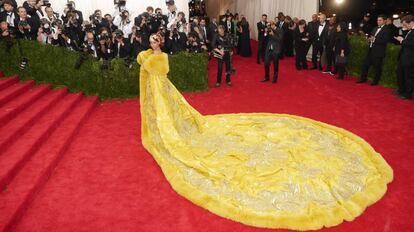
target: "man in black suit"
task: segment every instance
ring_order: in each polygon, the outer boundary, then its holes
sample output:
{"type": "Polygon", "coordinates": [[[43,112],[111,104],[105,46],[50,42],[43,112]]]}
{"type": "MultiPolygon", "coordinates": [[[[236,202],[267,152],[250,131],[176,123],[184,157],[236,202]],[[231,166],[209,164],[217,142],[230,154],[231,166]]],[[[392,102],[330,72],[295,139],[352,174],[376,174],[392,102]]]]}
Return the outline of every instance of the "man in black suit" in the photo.
{"type": "Polygon", "coordinates": [[[4,10],[3,12],[0,12],[0,22],[2,22],[4,21],[8,23],[9,29],[13,29],[13,31],[15,27],[14,22],[14,20],[19,17],[18,16],[16,12],[12,2],[10,0],[6,0],[3,4],[4,10]]]}
{"type": "Polygon", "coordinates": [[[221,25],[223,25],[225,29],[225,33],[227,34],[231,34],[234,30],[234,26],[232,21],[232,17],[234,17],[230,14],[229,14],[225,16],[225,21],[222,21],[221,25]]]}
{"type": "Polygon", "coordinates": [[[312,16],[312,20],[307,24],[307,30],[309,34],[309,38],[308,51],[309,51],[311,44],[312,46],[313,41],[313,37],[316,33],[319,26],[318,16],[317,14],[313,14],[312,16]]]}
{"type": "Polygon", "coordinates": [[[399,29],[394,25],[394,19],[391,17],[387,17],[386,24],[386,25],[389,29],[390,33],[390,42],[395,44],[397,45],[401,44],[393,37],[397,37],[399,29]]]}
{"type": "Polygon", "coordinates": [[[257,63],[260,64],[260,60],[264,61],[264,53],[267,43],[268,40],[266,31],[267,25],[267,15],[263,13],[261,21],[257,23],[258,39],[258,48],[257,59],[257,63]]]}
{"type": "Polygon", "coordinates": [[[122,30],[118,29],[114,32],[113,53],[115,58],[117,58],[128,59],[131,52],[130,51],[130,43],[124,37],[122,30]]]}
{"type": "Polygon", "coordinates": [[[18,16],[20,17],[15,18],[14,23],[14,24],[16,28],[16,37],[21,39],[25,39],[34,40],[37,38],[38,27],[36,27],[36,24],[33,19],[28,16],[25,8],[23,7],[19,7],[17,8],[18,16]]]}
{"type": "Polygon", "coordinates": [[[367,82],[367,77],[370,66],[374,65],[376,72],[373,82],[370,84],[373,86],[378,85],[381,77],[382,71],[383,60],[386,54],[387,45],[390,40],[390,33],[389,29],[385,24],[386,16],[380,15],[377,19],[377,27],[373,30],[368,38],[369,46],[369,50],[362,68],[360,79],[356,83],[363,83],[367,82]]]}
{"type": "Polygon", "coordinates": [[[405,37],[400,36],[395,38],[401,45],[401,49],[399,55],[399,59],[397,71],[398,85],[398,94],[401,99],[411,99],[413,94],[414,86],[414,15],[407,15],[402,19],[403,27],[409,31],[405,37]]]}
{"type": "Polygon", "coordinates": [[[369,35],[370,32],[371,34],[372,28],[370,21],[371,16],[370,13],[366,13],[368,14],[365,14],[362,21],[360,22],[358,32],[362,35],[369,35]]]}
{"type": "Polygon", "coordinates": [[[274,70],[274,73],[272,83],[276,83],[278,78],[278,70],[280,54],[281,54],[282,50],[281,44],[283,40],[283,33],[281,29],[277,27],[275,22],[271,22],[271,27],[267,32],[269,35],[269,40],[265,50],[265,78],[261,82],[265,82],[269,81],[270,73],[270,63],[273,59],[274,70]]]}
{"type": "Polygon", "coordinates": [[[312,53],[312,61],[313,65],[312,69],[317,69],[318,67],[321,72],[323,69],[321,61],[323,52],[324,50],[324,46],[327,35],[328,30],[328,26],[326,22],[326,15],[322,13],[319,17],[319,23],[318,27],[314,30],[312,38],[313,39],[312,44],[313,48],[312,53]],[[319,56],[319,63],[318,60],[318,54],[319,56]]]}

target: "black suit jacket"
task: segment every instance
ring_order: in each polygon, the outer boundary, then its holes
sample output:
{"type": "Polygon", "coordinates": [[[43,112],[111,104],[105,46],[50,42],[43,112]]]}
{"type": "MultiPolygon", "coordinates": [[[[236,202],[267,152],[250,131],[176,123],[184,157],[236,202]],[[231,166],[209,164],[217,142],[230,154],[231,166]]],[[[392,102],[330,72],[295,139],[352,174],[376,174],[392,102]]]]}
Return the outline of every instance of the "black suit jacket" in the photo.
{"type": "Polygon", "coordinates": [[[234,31],[234,25],[232,21],[231,24],[231,29],[230,31],[228,30],[227,21],[221,21],[221,22],[220,24],[224,26],[226,34],[227,33],[233,33],[234,31]]]}
{"type": "Polygon", "coordinates": [[[328,23],[326,22],[321,33],[322,34],[319,34],[319,30],[320,24],[318,23],[315,28],[313,32],[313,37],[312,35],[313,41],[313,45],[321,47],[326,44],[326,40],[328,35],[328,23]]]}
{"type": "Polygon", "coordinates": [[[384,56],[385,58],[387,45],[390,40],[390,36],[391,36],[389,29],[387,26],[383,26],[381,29],[381,31],[375,36],[376,33],[378,29],[378,27],[376,27],[372,30],[371,35],[375,37],[375,40],[373,44],[372,43],[372,48],[370,48],[371,52],[371,55],[374,57],[383,58],[384,56]]]}
{"type": "Polygon", "coordinates": [[[265,22],[264,25],[262,21],[261,21],[257,23],[258,39],[260,41],[261,41],[265,40],[265,36],[266,28],[267,27],[265,22]]]}
{"type": "Polygon", "coordinates": [[[413,66],[414,64],[414,30],[412,29],[407,36],[403,41],[401,44],[401,49],[399,55],[399,63],[403,66],[413,66]]]}
{"type": "MultiPolygon", "coordinates": [[[[4,12],[0,12],[0,22],[7,21],[7,15],[8,15],[6,11],[2,11],[4,12]]],[[[15,11],[13,11],[12,14],[14,14],[14,19],[18,18],[19,17],[15,11]]]]}
{"type": "Polygon", "coordinates": [[[27,18],[26,20],[28,24],[31,28],[30,30],[26,30],[20,31],[18,27],[18,26],[21,20],[20,21],[20,17],[16,17],[14,21],[15,26],[16,38],[21,38],[35,40],[37,37],[38,27],[35,21],[31,18],[27,18]]]}
{"type": "MultiPolygon", "coordinates": [[[[128,39],[123,38],[124,46],[119,46],[119,58],[127,58],[131,54],[130,49],[130,41],[126,40],[128,39]]],[[[114,57],[117,57],[118,55],[118,41],[114,41],[116,42],[113,45],[113,53],[114,57]]]]}
{"type": "Polygon", "coordinates": [[[271,37],[269,34],[269,40],[267,44],[265,52],[265,56],[269,56],[272,54],[276,56],[274,57],[278,57],[280,54],[282,49],[280,48],[282,47],[281,44],[283,40],[283,31],[279,28],[277,28],[273,30],[273,34],[274,33],[271,37]]]}

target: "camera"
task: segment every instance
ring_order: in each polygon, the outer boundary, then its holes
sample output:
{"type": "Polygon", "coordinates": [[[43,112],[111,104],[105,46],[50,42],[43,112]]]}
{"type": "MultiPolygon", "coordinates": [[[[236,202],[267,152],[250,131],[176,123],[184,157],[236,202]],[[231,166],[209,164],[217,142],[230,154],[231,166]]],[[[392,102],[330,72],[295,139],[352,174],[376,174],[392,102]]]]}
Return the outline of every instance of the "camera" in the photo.
{"type": "Polygon", "coordinates": [[[41,6],[51,7],[51,5],[50,0],[43,0],[43,5],[41,6]]]}
{"type": "Polygon", "coordinates": [[[126,5],[126,0],[114,0],[114,4],[118,6],[119,7],[125,7],[126,5]]]}
{"type": "Polygon", "coordinates": [[[47,34],[48,35],[52,34],[51,33],[51,27],[49,23],[44,23],[46,24],[42,24],[42,28],[43,32],[47,34]]]}
{"type": "Polygon", "coordinates": [[[114,33],[115,33],[115,38],[118,39],[122,39],[123,37],[123,32],[121,30],[117,29],[114,33]]]}
{"type": "Polygon", "coordinates": [[[24,20],[22,22],[21,20],[18,24],[18,26],[26,27],[28,24],[28,22],[24,20]]]}

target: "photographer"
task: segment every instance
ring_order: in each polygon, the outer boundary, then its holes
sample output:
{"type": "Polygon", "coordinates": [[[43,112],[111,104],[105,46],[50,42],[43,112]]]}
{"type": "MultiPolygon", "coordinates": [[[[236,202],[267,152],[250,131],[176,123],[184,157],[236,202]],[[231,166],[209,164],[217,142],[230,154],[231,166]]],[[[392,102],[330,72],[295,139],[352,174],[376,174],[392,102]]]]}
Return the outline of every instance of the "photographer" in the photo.
{"type": "Polygon", "coordinates": [[[113,24],[113,19],[111,15],[109,14],[105,14],[104,17],[105,20],[104,20],[103,24],[110,33],[114,32],[117,28],[118,29],[116,25],[113,24]]]}
{"type": "Polygon", "coordinates": [[[14,38],[15,37],[14,32],[10,27],[9,29],[8,23],[5,21],[0,21],[0,41],[2,40],[14,38]]]}
{"type": "Polygon", "coordinates": [[[43,11],[42,10],[42,6],[44,6],[44,4],[43,0],[28,0],[23,3],[23,7],[26,9],[27,13],[35,22],[40,24],[40,19],[44,17],[43,11]]]}
{"type": "Polygon", "coordinates": [[[129,12],[126,10],[125,10],[121,12],[121,14],[116,16],[114,20],[114,26],[115,24],[118,28],[120,30],[123,32],[123,36],[127,39],[131,33],[133,24],[130,20],[129,16],[129,12]]]}
{"type": "Polygon", "coordinates": [[[55,24],[53,25],[52,30],[52,35],[53,41],[52,39],[52,44],[55,45],[62,47],[64,47],[71,50],[77,50],[78,46],[76,41],[73,41],[70,37],[68,32],[65,28],[61,20],[57,20],[55,24]]]}
{"type": "Polygon", "coordinates": [[[94,14],[93,14],[89,17],[90,23],[91,21],[93,28],[94,26],[95,34],[98,34],[101,28],[105,26],[105,20],[102,15],[102,11],[100,10],[95,10],[94,14]]]}
{"type": "Polygon", "coordinates": [[[25,8],[23,7],[18,7],[18,9],[17,9],[19,17],[14,19],[14,24],[16,27],[16,38],[23,39],[35,40],[37,36],[38,27],[36,27],[36,25],[33,19],[28,16],[25,8]]]}
{"type": "Polygon", "coordinates": [[[149,26],[147,19],[148,21],[148,13],[144,13],[135,18],[135,26],[137,30],[144,38],[148,38],[149,41],[150,29],[150,24],[149,26]]]}
{"type": "Polygon", "coordinates": [[[117,58],[128,59],[131,52],[130,53],[130,48],[128,40],[129,39],[125,39],[124,36],[123,32],[119,29],[113,33],[113,44],[114,58],[117,58]]]}
{"type": "Polygon", "coordinates": [[[46,19],[47,20],[49,24],[54,24],[58,19],[58,14],[54,12],[53,8],[49,6],[48,5],[45,9],[45,13],[46,13],[45,17],[42,19],[46,19]]]}
{"type": "Polygon", "coordinates": [[[39,43],[44,44],[53,44],[52,26],[51,25],[48,21],[47,19],[42,19],[41,22],[41,26],[38,31],[37,40],[39,43]]]}
{"type": "Polygon", "coordinates": [[[86,41],[79,46],[80,57],[79,58],[75,65],[75,69],[79,69],[81,66],[87,59],[90,55],[96,58],[97,58],[97,49],[98,45],[96,41],[95,42],[95,37],[93,33],[94,32],[87,32],[86,35],[86,41]]]}
{"type": "Polygon", "coordinates": [[[167,27],[170,31],[174,25],[174,28],[178,29],[179,32],[184,32],[184,27],[186,23],[185,16],[186,15],[182,12],[180,12],[176,15],[178,16],[172,21],[167,24],[167,27]]]}
{"type": "Polygon", "coordinates": [[[78,18],[77,20],[77,15],[75,12],[71,11],[69,11],[66,16],[67,17],[67,21],[64,25],[64,27],[63,29],[65,33],[73,43],[74,43],[78,45],[81,40],[82,42],[84,37],[83,38],[82,24],[78,18]]]}
{"type": "Polygon", "coordinates": [[[147,12],[148,13],[143,14],[146,18],[146,22],[150,31],[150,34],[155,33],[156,33],[161,26],[166,27],[168,19],[167,16],[162,14],[162,10],[160,8],[156,8],[155,10],[155,14],[151,14],[147,12]]]}
{"type": "Polygon", "coordinates": [[[199,45],[194,37],[192,40],[189,45],[185,33],[181,32],[179,32],[177,28],[174,25],[169,33],[168,32],[169,35],[165,45],[166,49],[167,50],[169,54],[175,54],[179,52],[183,51],[187,48],[193,52],[197,52],[199,50],[195,49],[192,49],[194,42],[197,47],[199,45]]]}
{"type": "Polygon", "coordinates": [[[174,0],[168,0],[166,1],[168,12],[169,10],[167,17],[167,23],[169,23],[174,22],[176,17],[177,17],[177,10],[174,0]]]}
{"type": "Polygon", "coordinates": [[[267,29],[267,33],[269,36],[269,40],[267,46],[265,50],[265,78],[260,82],[265,82],[269,81],[270,71],[270,62],[273,61],[274,69],[274,73],[272,83],[276,83],[278,78],[279,59],[282,52],[281,44],[283,40],[283,33],[282,29],[277,27],[275,22],[271,21],[271,27],[267,29]]]}
{"type": "Polygon", "coordinates": [[[13,8],[17,8],[18,5],[17,4],[16,0],[0,0],[0,12],[2,12],[4,8],[4,4],[7,2],[10,2],[13,7],[13,8]]]}
{"type": "Polygon", "coordinates": [[[104,28],[101,28],[98,37],[97,35],[98,41],[97,55],[98,59],[102,59],[104,62],[109,60],[112,59],[113,53],[112,46],[113,48],[111,37],[109,32],[107,28],[103,27],[104,28]]]}
{"type": "Polygon", "coordinates": [[[149,36],[148,38],[146,34],[145,36],[139,31],[137,26],[133,26],[132,28],[132,32],[129,39],[131,46],[131,57],[137,57],[137,56],[140,52],[148,49],[149,47],[149,36]]]}
{"type": "Polygon", "coordinates": [[[64,10],[64,13],[61,18],[65,24],[69,21],[70,16],[76,20],[79,25],[81,25],[83,22],[83,16],[82,12],[75,9],[75,5],[74,1],[69,1],[64,10]]]}
{"type": "Polygon", "coordinates": [[[7,22],[10,29],[14,29],[15,28],[14,21],[18,16],[16,12],[15,13],[15,8],[10,0],[6,0],[3,4],[4,10],[3,12],[0,12],[0,22],[4,22],[3,21],[7,22]]]}
{"type": "Polygon", "coordinates": [[[113,15],[114,18],[119,15],[124,11],[127,10],[126,5],[126,0],[114,0],[115,7],[115,11],[113,15]]]}
{"type": "Polygon", "coordinates": [[[219,25],[218,28],[218,33],[215,37],[212,42],[212,46],[214,55],[218,60],[218,65],[217,80],[215,86],[220,88],[222,77],[223,64],[225,63],[226,67],[226,82],[228,86],[232,85],[230,77],[232,72],[231,67],[231,60],[232,46],[230,37],[226,34],[225,33],[225,28],[223,25],[219,25]]]}

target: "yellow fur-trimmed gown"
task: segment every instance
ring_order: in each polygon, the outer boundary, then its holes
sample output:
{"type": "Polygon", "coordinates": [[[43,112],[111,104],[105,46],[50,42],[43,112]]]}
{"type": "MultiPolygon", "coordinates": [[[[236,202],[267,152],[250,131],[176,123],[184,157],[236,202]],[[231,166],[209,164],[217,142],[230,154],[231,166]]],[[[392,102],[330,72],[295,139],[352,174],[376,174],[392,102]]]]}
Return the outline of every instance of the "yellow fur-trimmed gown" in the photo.
{"type": "Polygon", "coordinates": [[[140,77],[140,96],[142,123],[142,144],[154,157],[173,188],[181,195],[198,205],[220,216],[252,226],[271,228],[284,228],[300,230],[311,230],[338,225],[345,220],[350,221],[362,214],[366,207],[378,201],[386,192],[388,183],[393,180],[393,171],[383,158],[363,139],[345,130],[319,122],[304,118],[290,115],[258,113],[252,114],[236,114],[204,116],[191,107],[167,78],[169,70],[168,57],[165,53],[157,55],[150,50],[139,53],[138,62],[141,66],[140,77]]]}

